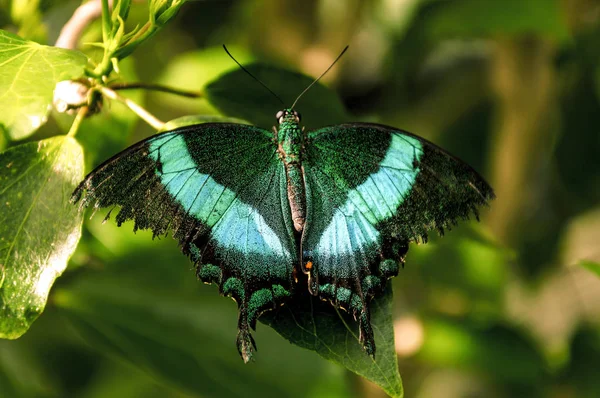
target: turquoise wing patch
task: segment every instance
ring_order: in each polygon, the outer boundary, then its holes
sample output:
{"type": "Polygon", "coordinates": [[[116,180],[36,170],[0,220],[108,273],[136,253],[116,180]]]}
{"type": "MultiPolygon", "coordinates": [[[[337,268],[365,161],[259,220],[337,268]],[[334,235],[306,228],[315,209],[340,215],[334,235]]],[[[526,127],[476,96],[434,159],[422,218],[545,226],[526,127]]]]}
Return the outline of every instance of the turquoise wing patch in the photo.
{"type": "Polygon", "coordinates": [[[257,319],[260,314],[281,304],[293,293],[293,271],[297,258],[286,191],[286,179],[284,166],[276,156],[276,148],[269,133],[257,127],[237,124],[208,123],[183,128],[154,136],[131,147],[109,160],[89,174],[73,194],[73,201],[82,199],[82,206],[107,207],[121,206],[115,220],[119,225],[130,219],[134,221],[134,229],[152,229],[155,236],[172,231],[184,251],[196,264],[199,277],[206,282],[218,284],[222,294],[233,297],[238,304],[239,313],[237,345],[245,362],[251,359],[254,342],[249,330],[255,328],[257,319]]]}
{"type": "Polygon", "coordinates": [[[435,229],[440,232],[471,214],[477,215],[477,207],[493,198],[493,192],[487,183],[467,165],[422,138],[382,125],[354,123],[323,128],[309,133],[304,167],[307,192],[307,220],[302,239],[303,269],[309,276],[309,288],[312,293],[332,302],[334,306],[347,309],[359,322],[360,340],[368,353],[374,355],[375,349],[368,305],[370,299],[384,287],[387,279],[397,274],[411,241],[426,240],[428,230],[435,229]]]}

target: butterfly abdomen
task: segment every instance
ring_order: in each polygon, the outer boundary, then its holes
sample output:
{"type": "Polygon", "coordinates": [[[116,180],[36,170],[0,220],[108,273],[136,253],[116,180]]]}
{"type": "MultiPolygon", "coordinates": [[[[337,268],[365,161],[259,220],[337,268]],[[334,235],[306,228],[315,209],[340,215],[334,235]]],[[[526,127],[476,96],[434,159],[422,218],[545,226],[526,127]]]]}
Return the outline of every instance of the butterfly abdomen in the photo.
{"type": "Polygon", "coordinates": [[[286,164],[287,184],[287,190],[294,228],[297,232],[303,232],[306,216],[306,199],[303,172],[300,164],[286,164]]]}
{"type": "Polygon", "coordinates": [[[278,151],[285,166],[287,182],[287,193],[293,222],[295,231],[301,233],[304,227],[306,216],[306,194],[304,177],[304,173],[302,167],[302,151],[304,136],[301,128],[295,120],[286,120],[281,123],[277,132],[278,136],[278,151]]]}

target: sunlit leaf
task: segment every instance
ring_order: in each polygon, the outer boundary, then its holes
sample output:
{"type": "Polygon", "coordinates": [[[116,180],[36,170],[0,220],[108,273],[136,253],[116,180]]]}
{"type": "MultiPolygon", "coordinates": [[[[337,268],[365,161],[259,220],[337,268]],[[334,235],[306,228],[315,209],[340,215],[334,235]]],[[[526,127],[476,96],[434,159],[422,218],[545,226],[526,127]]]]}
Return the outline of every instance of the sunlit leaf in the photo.
{"type": "MultiPolygon", "coordinates": [[[[290,107],[301,92],[312,83],[313,79],[305,75],[276,67],[260,64],[252,64],[245,67],[249,71],[282,99],[283,104],[273,95],[242,70],[237,69],[223,75],[206,86],[204,91],[210,103],[226,115],[238,117],[249,121],[258,126],[269,129],[276,124],[275,116],[278,111],[286,107],[290,107]]],[[[335,92],[320,84],[315,84],[298,102],[295,108],[302,116],[302,124],[308,128],[314,128],[350,121],[341,101],[335,92]]]]}
{"type": "Polygon", "coordinates": [[[15,140],[22,139],[30,135],[47,120],[47,115],[51,108],[53,93],[56,82],[81,77],[88,58],[80,52],[41,45],[37,43],[25,40],[13,34],[0,30],[0,101],[2,108],[0,115],[0,123],[7,131],[11,139],[15,140]]]}
{"type": "Polygon", "coordinates": [[[307,294],[298,296],[275,313],[266,313],[260,319],[294,344],[315,351],[323,357],[341,365],[382,387],[391,397],[403,397],[402,383],[398,370],[397,356],[395,351],[393,322],[391,311],[393,293],[389,283],[384,295],[371,302],[371,318],[377,350],[375,361],[367,355],[358,340],[358,328],[356,322],[341,310],[336,312],[329,303],[323,302],[307,294]]]}
{"type": "Polygon", "coordinates": [[[33,142],[14,147],[0,154],[0,261],[0,337],[13,339],[21,336],[44,309],[50,289],[56,277],[60,276],[66,267],[69,258],[75,249],[81,234],[82,214],[69,201],[71,193],[83,176],[83,153],[79,144],[72,138],[63,135],[37,142],[33,142]]]}

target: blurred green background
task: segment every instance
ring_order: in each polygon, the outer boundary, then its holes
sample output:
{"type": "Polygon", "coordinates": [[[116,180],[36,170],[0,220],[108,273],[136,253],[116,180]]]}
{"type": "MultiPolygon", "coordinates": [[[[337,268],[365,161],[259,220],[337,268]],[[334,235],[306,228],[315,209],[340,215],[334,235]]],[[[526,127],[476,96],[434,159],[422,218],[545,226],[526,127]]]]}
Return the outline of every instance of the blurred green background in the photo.
{"type": "MultiPolygon", "coordinates": [[[[352,119],[394,125],[428,138],[475,167],[494,186],[498,198],[482,214],[480,223],[467,223],[425,245],[411,245],[405,268],[393,282],[396,347],[407,397],[600,397],[600,279],[580,263],[600,261],[600,3],[593,0],[211,0],[187,2],[176,19],[120,66],[124,80],[160,83],[196,91],[220,74],[237,67],[219,47],[225,42],[240,62],[263,61],[316,76],[326,69],[347,43],[351,49],[322,81],[340,94],[352,119]]],[[[58,279],[45,312],[26,335],[15,341],[0,341],[0,397],[380,397],[386,395],[371,384],[305,350],[294,346],[260,323],[255,337],[260,346],[255,363],[243,365],[234,347],[237,312],[235,304],[196,280],[192,267],[170,238],[153,241],[148,233],[133,234],[131,224],[119,229],[99,216],[86,221],[84,235],[66,273],[58,279]]],[[[154,132],[120,104],[106,103],[103,112],[86,121],[77,137],[85,145],[87,170],[130,144],[154,132]]],[[[0,1],[0,27],[42,43],[52,44],[80,1],[0,1]]],[[[163,93],[130,93],[132,97],[163,121],[190,114],[216,114],[205,99],[184,99],[163,93]]],[[[69,128],[63,117],[57,114],[33,139],[54,135],[69,128]]],[[[100,39],[100,23],[93,23],[81,39],[81,49],[93,57],[96,50],[84,44],[100,39]]],[[[144,23],[147,17],[146,1],[134,4],[128,24],[144,23]]],[[[273,121],[279,105],[273,102],[273,121]]]]}

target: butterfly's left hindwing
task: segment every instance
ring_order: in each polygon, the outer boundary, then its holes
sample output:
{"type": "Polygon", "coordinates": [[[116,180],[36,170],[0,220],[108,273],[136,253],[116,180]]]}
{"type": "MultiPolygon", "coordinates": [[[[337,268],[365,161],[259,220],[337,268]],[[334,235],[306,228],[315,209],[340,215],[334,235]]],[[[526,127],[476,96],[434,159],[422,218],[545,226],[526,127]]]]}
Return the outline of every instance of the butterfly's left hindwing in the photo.
{"type": "Polygon", "coordinates": [[[311,291],[341,307],[348,309],[359,321],[360,339],[368,353],[374,354],[375,348],[370,322],[368,303],[384,286],[387,279],[396,275],[407,251],[409,242],[427,238],[427,232],[432,229],[441,231],[472,214],[477,215],[477,207],[493,198],[493,192],[487,183],[470,167],[429,142],[408,133],[382,125],[356,123],[329,127],[309,132],[303,161],[307,196],[307,217],[302,240],[303,261],[310,264],[311,291]]]}
{"type": "Polygon", "coordinates": [[[130,219],[135,221],[134,229],[152,229],[155,236],[164,234],[171,230],[185,253],[196,263],[199,277],[205,281],[218,284],[221,292],[234,298],[240,309],[238,341],[238,348],[245,361],[250,360],[253,342],[248,328],[255,328],[256,321],[261,312],[276,307],[292,294],[292,272],[297,258],[286,191],[286,179],[284,166],[276,156],[276,148],[269,133],[256,127],[237,124],[209,123],[182,128],[154,136],[131,147],[100,166],[86,177],[73,195],[74,201],[83,197],[82,205],[86,206],[93,203],[95,207],[122,207],[116,218],[118,225],[130,219]]]}

